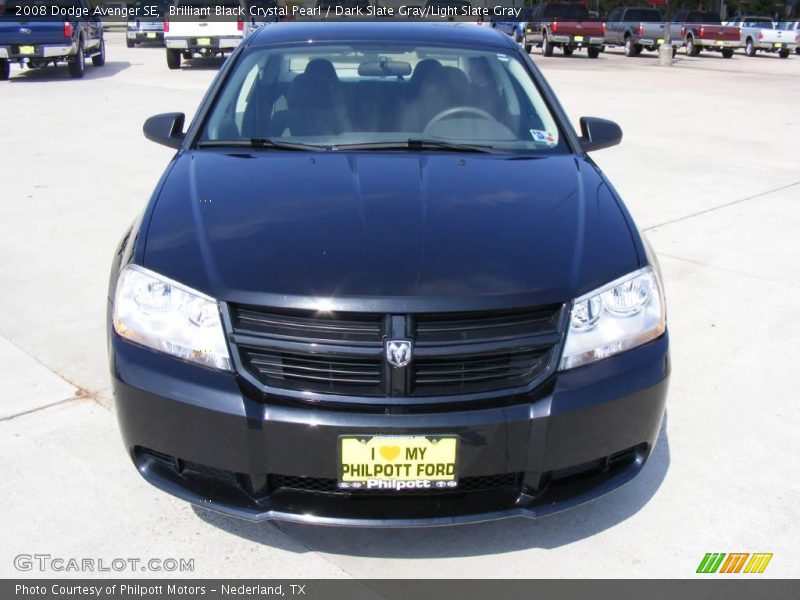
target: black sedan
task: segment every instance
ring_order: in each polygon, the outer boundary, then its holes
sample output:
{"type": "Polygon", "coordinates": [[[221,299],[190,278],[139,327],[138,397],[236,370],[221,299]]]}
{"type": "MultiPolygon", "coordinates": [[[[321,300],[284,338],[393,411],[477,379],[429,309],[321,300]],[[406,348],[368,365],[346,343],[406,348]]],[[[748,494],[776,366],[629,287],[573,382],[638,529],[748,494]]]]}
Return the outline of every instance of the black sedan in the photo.
{"type": "Polygon", "coordinates": [[[186,132],[183,114],[156,115],[143,126],[146,137],[177,149],[141,217],[124,236],[113,261],[108,299],[109,349],[117,413],[126,447],[138,471],[153,485],[205,508],[252,520],[278,519],[325,524],[400,526],[462,523],[514,516],[539,517],[597,497],[634,478],[653,450],[664,414],[669,367],[665,304],[659,268],[621,200],[586,152],[620,143],[622,130],[610,121],[584,117],[577,135],[544,78],[520,47],[502,33],[468,24],[292,23],[270,25],[249,36],[225,62],[186,132]]]}

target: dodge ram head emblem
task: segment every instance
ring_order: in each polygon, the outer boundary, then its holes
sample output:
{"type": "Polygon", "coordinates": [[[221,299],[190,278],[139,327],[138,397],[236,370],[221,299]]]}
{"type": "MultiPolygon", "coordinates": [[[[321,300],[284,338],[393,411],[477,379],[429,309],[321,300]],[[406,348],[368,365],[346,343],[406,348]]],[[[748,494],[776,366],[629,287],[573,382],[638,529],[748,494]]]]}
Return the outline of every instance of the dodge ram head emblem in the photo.
{"type": "Polygon", "coordinates": [[[406,366],[411,362],[412,356],[412,342],[409,340],[389,340],[386,344],[386,359],[394,368],[401,368],[406,366]]]}

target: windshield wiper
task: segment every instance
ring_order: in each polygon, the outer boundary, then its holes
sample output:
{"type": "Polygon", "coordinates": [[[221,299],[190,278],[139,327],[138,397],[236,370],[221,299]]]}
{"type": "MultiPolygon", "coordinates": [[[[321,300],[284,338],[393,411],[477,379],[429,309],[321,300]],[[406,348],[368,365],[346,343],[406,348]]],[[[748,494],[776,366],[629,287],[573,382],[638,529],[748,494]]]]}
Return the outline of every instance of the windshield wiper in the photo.
{"type": "Polygon", "coordinates": [[[333,145],[332,150],[410,150],[415,151],[419,150],[438,149],[459,152],[486,153],[496,153],[495,149],[491,146],[485,145],[464,144],[432,139],[409,139],[405,141],[375,142],[358,143],[333,145]]]}
{"type": "Polygon", "coordinates": [[[258,149],[273,149],[295,151],[315,151],[328,150],[330,147],[282,141],[266,138],[250,138],[252,139],[212,140],[201,140],[197,143],[197,147],[244,147],[258,149]]]}

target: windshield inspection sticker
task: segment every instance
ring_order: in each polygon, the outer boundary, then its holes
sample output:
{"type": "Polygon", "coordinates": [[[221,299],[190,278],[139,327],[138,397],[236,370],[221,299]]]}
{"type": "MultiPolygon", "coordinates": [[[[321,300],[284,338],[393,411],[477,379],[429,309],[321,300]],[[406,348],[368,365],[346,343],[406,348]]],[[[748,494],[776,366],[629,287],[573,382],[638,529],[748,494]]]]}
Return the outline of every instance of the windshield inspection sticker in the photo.
{"type": "Polygon", "coordinates": [[[550,133],[546,131],[540,130],[531,129],[530,132],[534,141],[538,143],[546,144],[553,147],[557,143],[555,137],[550,133]]]}

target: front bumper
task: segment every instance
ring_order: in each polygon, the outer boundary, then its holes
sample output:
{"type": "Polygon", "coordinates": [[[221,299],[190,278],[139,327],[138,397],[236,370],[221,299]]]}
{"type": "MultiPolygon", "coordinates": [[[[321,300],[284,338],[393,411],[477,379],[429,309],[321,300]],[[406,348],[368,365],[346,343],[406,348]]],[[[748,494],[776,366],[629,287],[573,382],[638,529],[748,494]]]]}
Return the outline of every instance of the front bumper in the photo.
{"type": "Polygon", "coordinates": [[[254,521],[271,519],[322,524],[372,526],[427,526],[484,521],[514,516],[537,517],[560,511],[599,497],[632,479],[642,468],[656,443],[664,413],[669,373],[668,334],[635,350],[554,377],[514,405],[487,409],[400,414],[369,413],[315,408],[254,399],[242,391],[236,375],[201,368],[126,342],[111,331],[110,354],[117,414],[126,447],[141,475],[156,487],[205,508],[254,521]],[[441,492],[342,492],[329,488],[338,476],[337,439],[342,434],[437,434],[458,433],[461,443],[459,470],[460,490],[441,492]]]}
{"type": "Polygon", "coordinates": [[[172,49],[178,49],[192,51],[210,50],[229,51],[237,47],[242,41],[242,37],[201,37],[183,37],[179,38],[173,37],[165,37],[164,42],[167,48],[172,49]],[[202,40],[208,40],[208,42],[202,42],[202,40]]]}

